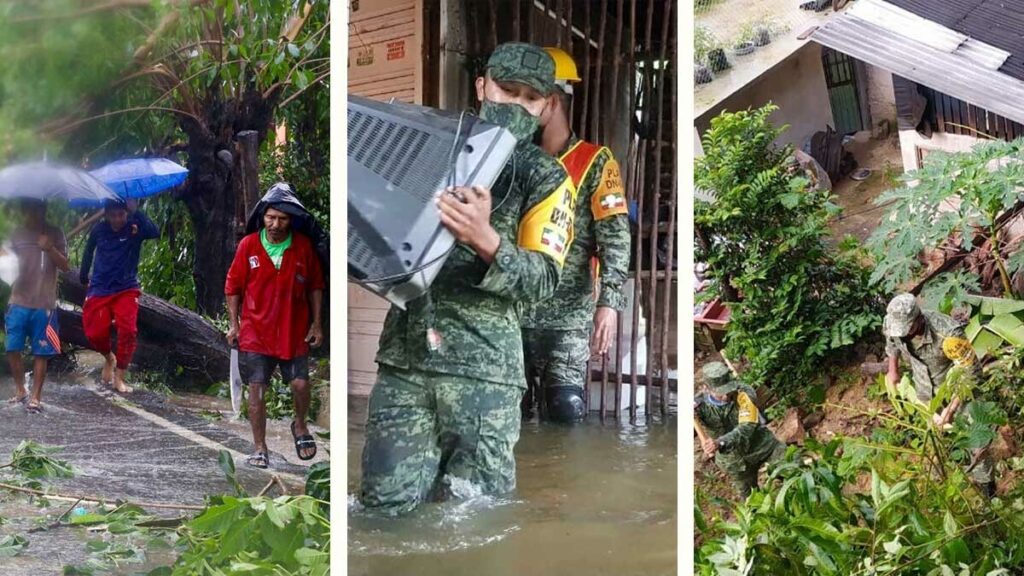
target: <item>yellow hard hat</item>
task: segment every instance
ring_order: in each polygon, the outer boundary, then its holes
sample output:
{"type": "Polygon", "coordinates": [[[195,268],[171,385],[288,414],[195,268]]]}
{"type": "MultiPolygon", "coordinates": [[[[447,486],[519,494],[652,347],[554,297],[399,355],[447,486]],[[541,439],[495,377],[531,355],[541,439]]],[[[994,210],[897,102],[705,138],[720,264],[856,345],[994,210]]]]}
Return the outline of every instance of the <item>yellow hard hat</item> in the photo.
{"type": "Polygon", "coordinates": [[[582,79],[578,76],[577,68],[572,56],[562,49],[555,47],[545,47],[544,49],[550,56],[554,62],[555,66],[555,83],[564,91],[568,94],[572,94],[572,88],[569,82],[578,82],[582,79]]]}

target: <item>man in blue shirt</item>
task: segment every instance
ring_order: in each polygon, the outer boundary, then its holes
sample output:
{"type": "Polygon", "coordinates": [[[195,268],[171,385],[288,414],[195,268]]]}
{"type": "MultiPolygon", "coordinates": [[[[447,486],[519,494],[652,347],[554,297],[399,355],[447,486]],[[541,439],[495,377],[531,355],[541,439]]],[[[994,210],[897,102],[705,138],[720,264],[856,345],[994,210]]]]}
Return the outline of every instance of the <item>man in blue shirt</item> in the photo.
{"type": "Polygon", "coordinates": [[[125,201],[108,201],[105,207],[104,219],[94,226],[88,239],[80,272],[80,281],[88,286],[86,300],[83,306],[83,325],[86,336],[94,349],[106,358],[102,376],[103,381],[122,394],[132,390],[124,384],[124,376],[136,348],[138,301],[141,292],[137,275],[143,241],[158,238],[160,233],[156,225],[138,209],[136,199],[125,201]],[[117,330],[117,349],[113,350],[111,335],[114,326],[117,330]]]}

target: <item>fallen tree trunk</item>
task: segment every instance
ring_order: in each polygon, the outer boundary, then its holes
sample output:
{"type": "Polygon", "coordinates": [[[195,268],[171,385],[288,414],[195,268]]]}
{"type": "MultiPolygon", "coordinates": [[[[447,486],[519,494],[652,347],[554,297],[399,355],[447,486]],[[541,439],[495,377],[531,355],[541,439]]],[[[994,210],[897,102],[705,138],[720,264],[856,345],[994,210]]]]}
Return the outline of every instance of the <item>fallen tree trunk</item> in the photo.
{"type": "MultiPolygon", "coordinates": [[[[139,299],[138,336],[138,348],[133,359],[133,366],[146,370],[160,371],[170,375],[179,375],[192,384],[205,387],[215,382],[228,380],[229,371],[229,350],[223,333],[200,315],[144,293],[139,299]]],[[[92,347],[85,336],[80,311],[59,310],[60,336],[62,341],[88,349],[92,347]]],[[[73,270],[60,276],[59,295],[61,300],[80,306],[85,302],[86,289],[78,280],[78,270],[73,270]]]]}

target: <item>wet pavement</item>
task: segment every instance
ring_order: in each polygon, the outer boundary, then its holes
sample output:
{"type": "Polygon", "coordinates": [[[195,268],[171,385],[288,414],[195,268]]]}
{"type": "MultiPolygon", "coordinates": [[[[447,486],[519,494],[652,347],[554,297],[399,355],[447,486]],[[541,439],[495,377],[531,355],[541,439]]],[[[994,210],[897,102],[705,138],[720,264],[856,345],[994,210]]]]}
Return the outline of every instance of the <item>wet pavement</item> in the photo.
{"type": "MultiPolygon", "coordinates": [[[[238,480],[251,495],[259,492],[275,473],[292,493],[300,493],[306,466],[288,462],[281,452],[286,448],[292,450],[291,459],[297,461],[286,422],[274,422],[267,436],[272,438],[271,470],[259,470],[246,465],[243,457],[253,450],[246,423],[211,420],[156,393],[140,390],[121,396],[78,379],[61,377],[64,383],[47,382],[43,392],[44,413],[33,415],[20,406],[0,402],[0,460],[5,461],[16,446],[25,439],[63,448],[55,457],[66,461],[77,470],[74,478],[44,481],[48,492],[78,496],[86,495],[103,499],[202,505],[208,495],[234,493],[218,463],[218,450],[228,449],[234,457],[238,480]]],[[[45,514],[52,514],[51,522],[71,505],[55,501],[47,511],[25,503],[25,498],[0,491],[0,516],[7,520],[0,528],[0,537],[16,533],[28,537],[30,543],[18,556],[4,560],[3,574],[59,574],[64,565],[84,562],[88,557],[85,541],[99,537],[81,528],[59,528],[27,534],[45,514]]],[[[152,567],[173,562],[173,553],[167,551],[151,556],[152,567]]],[[[0,379],[0,399],[13,396],[13,384],[8,376],[0,379]]],[[[150,509],[149,514],[166,517],[181,517],[185,511],[150,509]]],[[[141,569],[139,565],[130,565],[111,574],[136,574],[141,569]]],[[[327,456],[322,445],[317,460],[327,456]]]]}
{"type": "MultiPolygon", "coordinates": [[[[475,494],[472,485],[459,487],[465,499],[425,504],[411,514],[398,518],[384,518],[364,510],[349,496],[348,573],[354,576],[390,576],[394,575],[443,576],[560,576],[579,573],[591,576],[656,576],[676,574],[677,472],[675,416],[665,424],[634,425],[609,419],[603,425],[593,413],[584,424],[573,427],[525,422],[516,449],[518,487],[513,494],[496,498],[475,494]]],[[[349,397],[348,484],[350,495],[358,491],[367,399],[349,397]]]]}

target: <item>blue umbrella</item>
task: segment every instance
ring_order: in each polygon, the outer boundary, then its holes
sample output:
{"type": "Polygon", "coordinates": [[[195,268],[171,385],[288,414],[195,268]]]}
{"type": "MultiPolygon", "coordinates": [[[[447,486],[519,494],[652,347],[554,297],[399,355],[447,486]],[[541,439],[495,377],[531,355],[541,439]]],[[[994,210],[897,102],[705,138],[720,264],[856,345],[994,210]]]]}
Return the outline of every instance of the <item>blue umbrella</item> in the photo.
{"type": "Polygon", "coordinates": [[[123,199],[136,199],[148,197],[181,184],[187,178],[188,170],[175,162],[162,158],[130,158],[116,161],[90,172],[95,177],[103,182],[123,199]]]}

